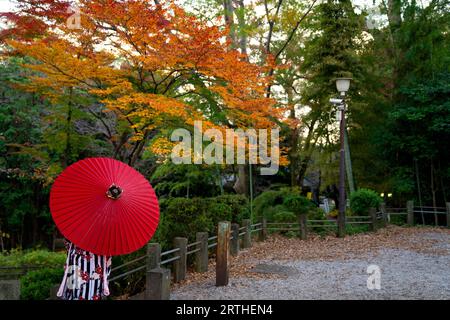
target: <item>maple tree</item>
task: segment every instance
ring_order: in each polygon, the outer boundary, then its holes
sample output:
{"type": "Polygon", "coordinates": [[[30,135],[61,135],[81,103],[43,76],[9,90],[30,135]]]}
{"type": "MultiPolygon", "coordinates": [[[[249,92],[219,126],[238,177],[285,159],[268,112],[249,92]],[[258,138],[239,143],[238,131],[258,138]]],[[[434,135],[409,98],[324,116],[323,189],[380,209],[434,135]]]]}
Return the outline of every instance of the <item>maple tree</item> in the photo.
{"type": "MultiPolygon", "coordinates": [[[[104,120],[110,112],[125,130],[106,128],[115,149],[114,155],[133,164],[147,146],[150,140],[155,141],[156,151],[163,151],[169,128],[193,126],[193,120],[203,120],[206,127],[273,128],[281,117],[283,110],[274,106],[274,100],[264,96],[265,90],[271,78],[264,76],[273,65],[259,66],[246,62],[246,56],[230,48],[230,42],[227,38],[228,30],[216,24],[208,23],[186,13],[183,9],[169,1],[152,1],[138,0],[124,1],[114,0],[78,1],[80,13],[80,24],[78,29],[66,23],[70,17],[69,2],[60,0],[19,0],[19,12],[5,16],[14,25],[0,35],[8,48],[3,54],[13,53],[31,57],[34,62],[25,65],[37,73],[26,86],[28,90],[39,91],[56,103],[69,103],[80,108],[91,108],[93,101],[101,104],[101,108],[89,109],[99,120],[104,120]]],[[[101,121],[106,127],[107,121],[101,121]]]]}

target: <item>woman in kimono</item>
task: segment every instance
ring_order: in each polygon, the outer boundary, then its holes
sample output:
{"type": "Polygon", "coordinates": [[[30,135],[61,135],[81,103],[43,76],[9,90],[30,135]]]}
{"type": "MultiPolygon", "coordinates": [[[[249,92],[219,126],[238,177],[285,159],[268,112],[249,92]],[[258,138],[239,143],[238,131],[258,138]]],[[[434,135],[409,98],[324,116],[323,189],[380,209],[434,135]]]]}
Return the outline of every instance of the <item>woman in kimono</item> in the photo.
{"type": "Polygon", "coordinates": [[[72,243],[66,241],[66,247],[68,252],[66,262],[64,266],[65,271],[63,279],[57,294],[57,296],[65,300],[99,300],[109,295],[108,279],[111,269],[111,256],[104,256],[94,254],[77,247],[72,243]]]}

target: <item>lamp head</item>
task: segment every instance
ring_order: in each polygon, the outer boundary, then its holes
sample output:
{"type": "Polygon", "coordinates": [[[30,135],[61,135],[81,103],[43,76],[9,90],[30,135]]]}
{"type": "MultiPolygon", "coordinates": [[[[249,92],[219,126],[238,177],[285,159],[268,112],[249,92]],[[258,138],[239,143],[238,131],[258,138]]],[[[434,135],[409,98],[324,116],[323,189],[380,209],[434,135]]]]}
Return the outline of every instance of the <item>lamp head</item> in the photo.
{"type": "Polygon", "coordinates": [[[336,85],[337,91],[341,93],[342,96],[345,96],[345,94],[349,89],[352,78],[336,78],[336,85]]]}

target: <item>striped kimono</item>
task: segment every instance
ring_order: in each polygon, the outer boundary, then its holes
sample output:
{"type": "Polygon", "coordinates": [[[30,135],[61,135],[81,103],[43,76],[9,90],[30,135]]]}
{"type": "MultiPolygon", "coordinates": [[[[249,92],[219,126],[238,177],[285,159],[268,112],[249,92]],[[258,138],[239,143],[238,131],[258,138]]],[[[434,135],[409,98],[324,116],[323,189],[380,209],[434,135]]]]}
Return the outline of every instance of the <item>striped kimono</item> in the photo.
{"type": "Polygon", "coordinates": [[[65,300],[100,300],[101,298],[109,295],[108,279],[111,269],[111,257],[97,255],[81,249],[77,247],[72,243],[67,242],[66,247],[68,251],[67,259],[64,268],[65,270],[63,279],[57,294],[57,296],[65,300]]]}

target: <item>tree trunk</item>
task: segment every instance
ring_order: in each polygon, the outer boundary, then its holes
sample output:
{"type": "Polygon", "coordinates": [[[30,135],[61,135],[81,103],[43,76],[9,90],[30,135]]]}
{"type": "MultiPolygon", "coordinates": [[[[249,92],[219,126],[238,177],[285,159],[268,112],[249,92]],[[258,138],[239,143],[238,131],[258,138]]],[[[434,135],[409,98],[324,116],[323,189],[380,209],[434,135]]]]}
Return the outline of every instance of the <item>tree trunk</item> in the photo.
{"type": "Polygon", "coordinates": [[[41,233],[39,230],[39,223],[38,218],[40,210],[40,193],[42,192],[40,188],[38,183],[34,183],[33,186],[33,192],[34,208],[31,219],[32,219],[32,242],[33,246],[37,246],[37,242],[41,240],[41,236],[40,238],[41,233]]]}
{"type": "Polygon", "coordinates": [[[237,17],[239,28],[239,47],[241,51],[241,53],[247,55],[247,33],[242,31],[244,30],[246,26],[245,15],[245,9],[244,0],[238,0],[236,1],[239,7],[239,11],[235,13],[237,17]]]}
{"type": "Polygon", "coordinates": [[[388,0],[387,13],[388,17],[389,25],[392,31],[393,32],[394,32],[400,27],[401,23],[401,0],[388,0]]]}
{"type": "Polygon", "coordinates": [[[442,172],[441,165],[441,161],[439,157],[438,162],[438,174],[441,186],[444,203],[448,202],[447,201],[447,198],[445,188],[443,181],[443,176],[444,176],[442,172]]]}
{"type": "MultiPolygon", "coordinates": [[[[289,145],[290,149],[288,154],[290,163],[291,187],[295,187],[297,184],[298,162],[299,156],[298,144],[299,136],[298,127],[296,126],[291,129],[290,136],[290,141],[289,145]]],[[[296,119],[295,112],[295,106],[293,94],[292,83],[288,82],[285,89],[287,94],[288,100],[288,104],[290,112],[289,117],[290,119],[294,120],[296,119]]]]}
{"type": "Polygon", "coordinates": [[[232,41],[232,46],[235,46],[237,43],[236,38],[236,34],[234,20],[234,8],[232,2],[232,0],[223,0],[224,14],[226,26],[229,28],[229,34],[230,38],[232,41]]]}
{"type": "MultiPolygon", "coordinates": [[[[388,30],[390,39],[391,45],[390,51],[388,52],[391,58],[394,62],[391,79],[392,83],[392,88],[397,87],[398,76],[399,70],[400,52],[398,44],[398,40],[397,31],[400,28],[402,20],[401,19],[401,0],[387,0],[387,6],[384,0],[382,2],[387,13],[389,26],[388,30]]],[[[391,100],[395,99],[395,91],[391,89],[390,96],[391,100]]]]}
{"type": "Polygon", "coordinates": [[[305,177],[308,166],[310,159],[309,155],[308,157],[307,155],[306,157],[302,159],[298,174],[298,184],[303,187],[303,181],[305,177]]]}
{"type": "Polygon", "coordinates": [[[134,166],[139,158],[143,152],[144,147],[147,142],[151,132],[148,130],[146,131],[145,131],[143,139],[136,143],[135,147],[132,153],[130,154],[128,163],[129,163],[130,166],[134,166]]]}
{"type": "Polygon", "coordinates": [[[310,124],[308,128],[308,134],[305,140],[304,145],[300,150],[301,154],[305,154],[302,160],[301,159],[301,163],[298,174],[298,182],[300,186],[303,186],[303,180],[306,174],[307,169],[312,155],[313,150],[314,149],[310,146],[315,144],[315,140],[313,143],[312,141],[314,134],[314,130],[315,124],[318,120],[318,118],[313,118],[315,119],[312,119],[310,124]]]}
{"type": "Polygon", "coordinates": [[[353,174],[351,158],[349,143],[348,133],[347,128],[344,133],[345,138],[344,143],[345,141],[345,162],[347,175],[347,179],[349,187],[350,194],[354,192],[355,190],[355,186],[353,174]]]}
{"type": "MultiPolygon", "coordinates": [[[[241,49],[241,53],[247,54],[247,37],[245,32],[240,32],[239,41],[236,32],[236,27],[234,21],[235,8],[234,8],[232,0],[223,0],[224,13],[226,25],[229,27],[229,34],[232,41],[232,46],[235,48],[239,47],[241,49]]],[[[249,195],[248,177],[248,173],[247,164],[238,165],[238,177],[234,185],[234,190],[239,194],[249,195]]],[[[241,29],[245,27],[245,17],[244,10],[245,6],[243,0],[238,0],[237,3],[239,7],[240,11],[237,15],[238,22],[241,29]]]]}
{"type": "Polygon", "coordinates": [[[72,101],[72,89],[70,89],[68,108],[66,122],[66,143],[64,153],[63,164],[63,168],[64,168],[70,165],[70,161],[72,150],[71,142],[71,138],[72,114],[72,106],[73,108],[72,101]]]}
{"type": "Polygon", "coordinates": [[[1,252],[4,252],[5,250],[5,248],[3,240],[3,236],[2,235],[3,233],[2,228],[0,223],[0,246],[1,252]]]}
{"type": "Polygon", "coordinates": [[[247,196],[249,195],[248,181],[247,176],[247,165],[243,164],[244,165],[237,165],[238,169],[238,177],[236,181],[234,186],[234,190],[239,194],[243,194],[247,196]]]}
{"type": "Polygon", "coordinates": [[[34,248],[37,244],[38,239],[39,235],[39,228],[38,224],[37,215],[38,214],[34,213],[31,218],[32,220],[32,243],[34,248]]]}
{"type": "Polygon", "coordinates": [[[432,200],[434,209],[434,214],[435,226],[438,226],[438,216],[436,212],[436,206],[437,208],[436,199],[436,192],[434,180],[434,169],[433,160],[431,157],[430,162],[431,186],[432,200]]]}
{"type": "Polygon", "coordinates": [[[423,211],[422,202],[422,198],[420,185],[420,181],[418,164],[418,160],[414,158],[415,170],[417,182],[417,186],[419,199],[420,211],[421,213],[422,225],[425,225],[424,215],[423,211]]]}
{"type": "Polygon", "coordinates": [[[299,134],[297,128],[296,128],[292,130],[291,134],[291,138],[290,145],[291,149],[289,153],[290,166],[291,180],[291,187],[296,187],[298,184],[298,162],[299,158],[298,153],[299,153],[298,146],[298,138],[299,134]]]}

